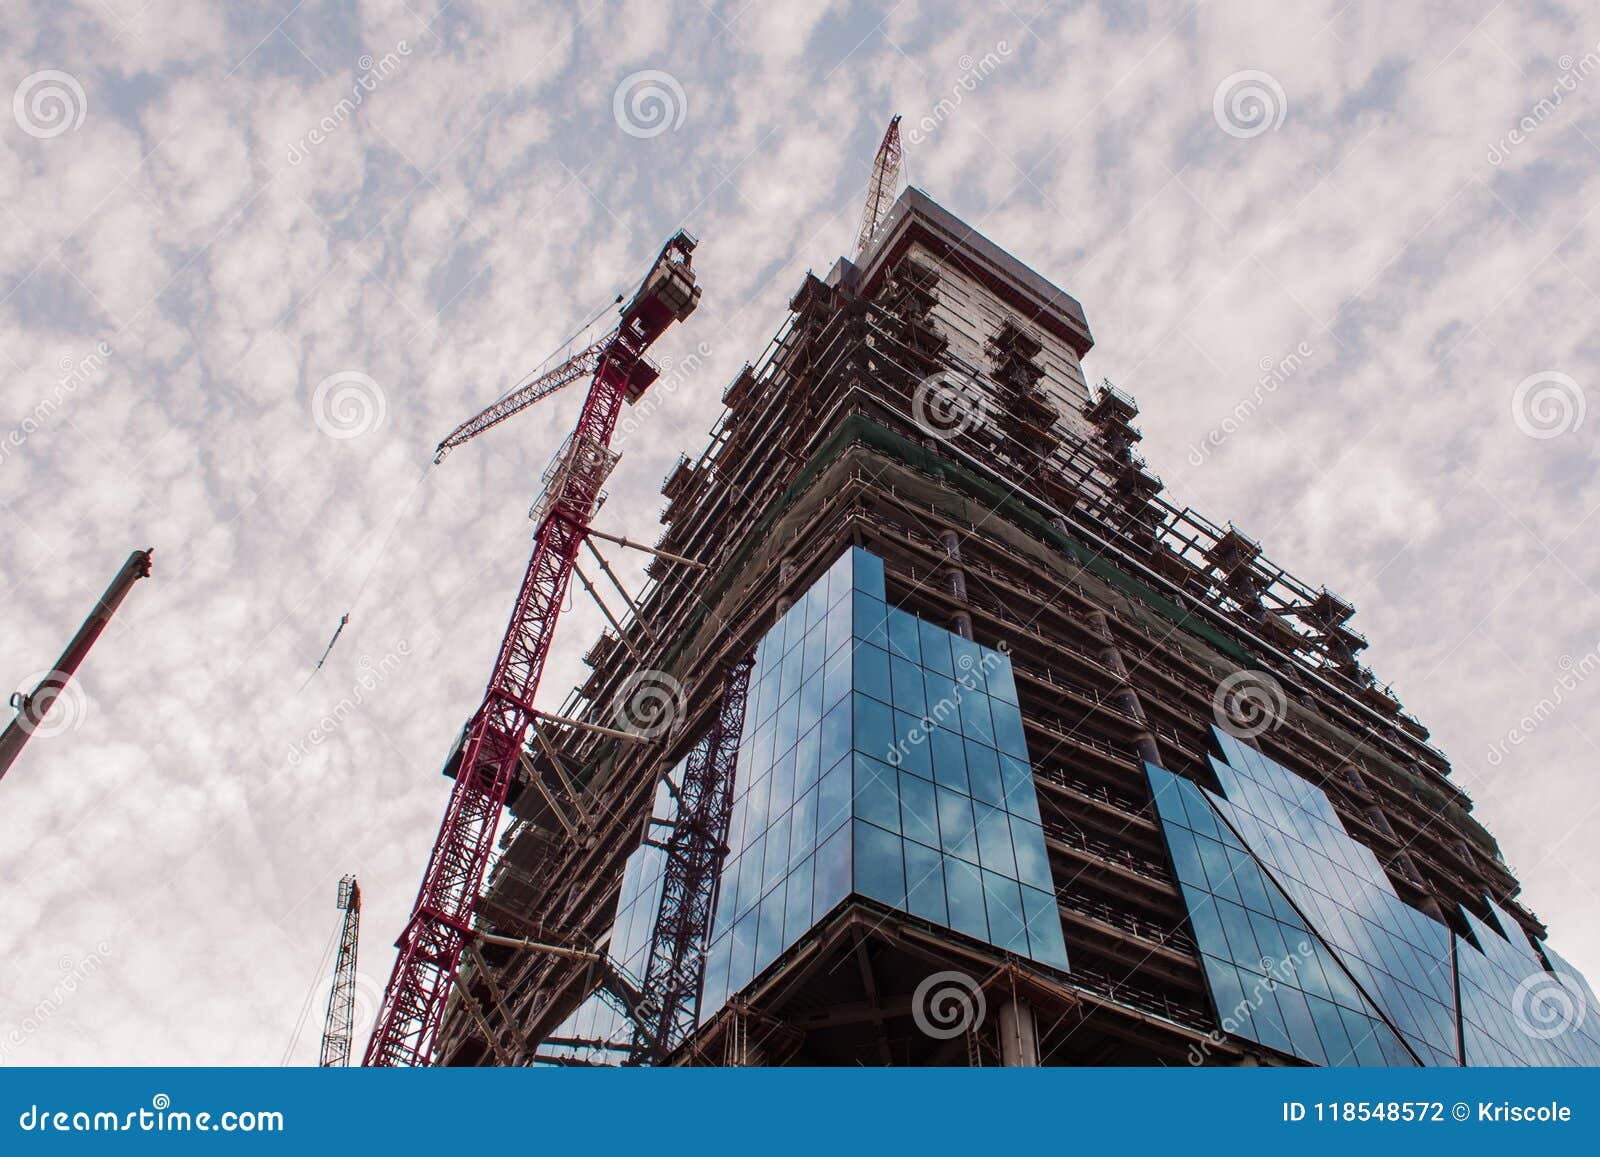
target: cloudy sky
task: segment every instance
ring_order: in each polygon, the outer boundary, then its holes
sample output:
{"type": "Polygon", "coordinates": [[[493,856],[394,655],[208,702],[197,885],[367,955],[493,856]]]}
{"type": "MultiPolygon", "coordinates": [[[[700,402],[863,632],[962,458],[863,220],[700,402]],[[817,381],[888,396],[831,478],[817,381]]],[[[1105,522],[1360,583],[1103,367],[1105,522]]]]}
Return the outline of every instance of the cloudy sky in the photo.
{"type": "MultiPolygon", "coordinates": [[[[652,541],[661,481],[680,449],[698,450],[738,364],[759,354],[805,270],[824,271],[853,241],[871,153],[891,112],[905,114],[910,179],[1083,302],[1098,342],[1086,365],[1140,399],[1147,457],[1171,495],[1260,538],[1275,561],[1354,600],[1374,670],[1435,733],[1561,951],[1600,975],[1596,760],[1600,735],[1600,489],[1595,470],[1600,232],[1600,26],[1592,6],[1545,3],[1088,4],[598,3],[575,9],[429,1],[196,6],[169,0],[7,4],[0,39],[0,241],[0,680],[8,690],[46,668],[130,549],[154,545],[155,568],[88,663],[60,734],[36,739],[0,788],[0,1063],[315,1063],[338,876],[359,871],[365,892],[363,1013],[384,980],[448,791],[437,771],[454,732],[476,704],[527,556],[537,477],[572,421],[576,396],[528,414],[424,473],[435,441],[529,370],[640,273],[674,226],[699,233],[703,307],[659,347],[662,361],[702,360],[626,443],[605,522],[652,541]],[[302,686],[344,611],[352,621],[320,675],[302,686]],[[1299,369],[1263,390],[1261,369],[1298,352],[1299,369]]],[[[577,678],[600,619],[581,602],[565,622],[543,700],[553,708],[577,678]]]]}

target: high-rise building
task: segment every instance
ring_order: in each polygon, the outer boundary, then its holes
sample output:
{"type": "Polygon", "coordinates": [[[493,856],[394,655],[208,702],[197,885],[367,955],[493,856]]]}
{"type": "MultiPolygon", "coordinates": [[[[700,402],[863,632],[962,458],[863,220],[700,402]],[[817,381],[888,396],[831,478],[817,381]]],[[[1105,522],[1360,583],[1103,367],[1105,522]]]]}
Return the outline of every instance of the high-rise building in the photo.
{"type": "Polygon", "coordinates": [[[1093,342],[1080,304],[915,190],[906,191],[863,254],[801,284],[772,346],[733,380],[707,449],[667,477],[662,550],[705,565],[656,558],[636,615],[588,652],[592,675],[559,713],[587,725],[541,727],[479,917],[491,933],[458,985],[439,1058],[445,1063],[916,1064],[1600,1064],[1600,1013],[1584,980],[1544,943],[1545,932],[1426,732],[1363,666],[1349,602],[1276,568],[1246,534],[1172,505],[1139,455],[1134,400],[1080,368],[1093,342]]]}

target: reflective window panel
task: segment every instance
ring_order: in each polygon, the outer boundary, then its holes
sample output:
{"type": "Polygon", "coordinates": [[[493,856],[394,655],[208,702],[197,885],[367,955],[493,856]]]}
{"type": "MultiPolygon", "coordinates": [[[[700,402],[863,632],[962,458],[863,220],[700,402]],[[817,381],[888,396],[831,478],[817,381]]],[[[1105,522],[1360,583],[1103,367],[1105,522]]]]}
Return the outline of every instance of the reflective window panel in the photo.
{"type": "Polygon", "coordinates": [[[1220,729],[1213,729],[1223,758],[1211,760],[1222,795],[1146,765],[1223,1028],[1317,1063],[1523,1065],[1600,1064],[1600,1030],[1581,1011],[1595,1007],[1588,984],[1546,945],[1533,946],[1516,923],[1485,899],[1494,927],[1462,910],[1472,938],[1454,935],[1445,925],[1401,901],[1372,851],[1350,837],[1323,791],[1220,729]],[[1275,987],[1277,1016],[1263,1020],[1249,990],[1252,976],[1266,977],[1283,944],[1293,956],[1295,931],[1302,931],[1316,968],[1296,969],[1292,985],[1305,999],[1315,1033],[1315,1044],[1281,980],[1275,987]],[[1372,1031],[1366,1056],[1346,1015],[1365,1016],[1372,1031]],[[1344,1028],[1356,1058],[1334,1056],[1335,1023],[1344,1028]],[[1314,997],[1340,1008],[1337,1022],[1314,997]],[[1242,999],[1250,1016],[1229,1015],[1242,999]],[[1458,1055],[1458,1031],[1466,1054],[1458,1055]]]}
{"type": "Polygon", "coordinates": [[[1597,1005],[1586,981],[1547,946],[1542,947],[1549,969],[1518,924],[1497,906],[1488,901],[1492,924],[1485,923],[1469,912],[1461,911],[1471,931],[1471,940],[1457,937],[1463,1036],[1468,1064],[1487,1066],[1600,1066],[1600,1030],[1594,1022],[1597,1005]]]}
{"type": "Polygon", "coordinates": [[[1454,988],[1450,932],[1444,925],[1401,901],[1372,851],[1349,837],[1324,791],[1218,728],[1213,729],[1226,760],[1211,761],[1226,798],[1214,801],[1246,845],[1326,941],[1365,994],[1426,1065],[1457,1065],[1454,988]]]}
{"type": "Polygon", "coordinates": [[[869,898],[1063,970],[1067,958],[1009,658],[886,603],[882,560],[853,547],[802,595],[758,644],[736,775],[728,857],[721,872],[700,1015],[704,1021],[851,894],[869,898]]]}
{"type": "Polygon", "coordinates": [[[1334,956],[1209,803],[1202,788],[1148,763],[1146,767],[1222,1029],[1318,1065],[1413,1065],[1417,1063],[1334,956]]]}

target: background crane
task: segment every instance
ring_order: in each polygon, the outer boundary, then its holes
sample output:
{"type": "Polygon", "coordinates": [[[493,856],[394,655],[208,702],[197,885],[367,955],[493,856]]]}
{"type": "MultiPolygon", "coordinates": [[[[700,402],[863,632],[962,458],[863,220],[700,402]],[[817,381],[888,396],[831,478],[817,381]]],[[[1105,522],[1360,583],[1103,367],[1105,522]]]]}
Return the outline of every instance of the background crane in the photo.
{"type": "Polygon", "coordinates": [[[321,1067],[347,1067],[351,1055],[355,1011],[357,951],[361,902],[360,888],[355,875],[346,875],[339,882],[336,904],[344,913],[336,966],[328,1003],[319,1061],[321,1067]]]}
{"type": "Polygon", "coordinates": [[[4,777],[32,734],[44,721],[51,708],[60,696],[134,584],[151,573],[152,549],[132,552],[72,639],[52,670],[42,677],[32,691],[12,696],[11,704],[19,712],[0,734],[0,778],[4,777]]]}
{"type": "Polygon", "coordinates": [[[855,256],[859,258],[866,250],[887,216],[897,194],[902,160],[902,145],[898,128],[901,118],[897,113],[892,119],[881,142],[873,163],[862,220],[856,246],[855,256]]]}
{"type": "Polygon", "coordinates": [[[438,457],[587,373],[591,384],[576,426],[560,452],[535,512],[538,524],[533,553],[481,704],[469,722],[451,797],[410,918],[397,943],[399,951],[364,1062],[373,1066],[429,1064],[462,953],[474,932],[474,914],[495,831],[520,752],[537,715],[533,704],[569,579],[616,456],[609,448],[623,401],[636,401],[660,374],[644,355],[664,331],[693,312],[700,295],[690,260],[696,241],[682,230],[667,242],[642,284],[625,305],[616,329],[560,366],[518,388],[458,428],[438,446],[438,457]]]}

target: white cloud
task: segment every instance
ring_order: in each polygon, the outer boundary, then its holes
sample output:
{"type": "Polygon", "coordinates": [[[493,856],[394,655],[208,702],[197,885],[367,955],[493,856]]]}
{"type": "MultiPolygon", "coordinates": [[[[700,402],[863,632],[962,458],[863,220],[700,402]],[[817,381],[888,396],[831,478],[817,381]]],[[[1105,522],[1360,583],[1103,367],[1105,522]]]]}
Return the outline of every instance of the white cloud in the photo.
{"type": "MultiPolygon", "coordinates": [[[[788,4],[717,16],[692,4],[606,5],[578,27],[564,8],[365,6],[348,25],[318,11],[215,14],[159,3],[120,26],[100,5],[9,13],[0,80],[61,67],[81,81],[90,102],[83,128],[50,140],[0,130],[0,321],[7,427],[102,338],[115,352],[21,449],[0,461],[0,632],[16,676],[52,658],[129,548],[155,544],[156,566],[83,672],[97,709],[79,731],[31,747],[7,781],[0,944],[0,1012],[32,1005],[54,985],[59,957],[113,945],[102,970],[15,1055],[25,1062],[277,1061],[335,922],[334,881],[357,869],[367,896],[365,969],[383,975],[447,795],[438,762],[480,692],[529,548],[526,508],[576,403],[564,398],[458,453],[402,508],[438,437],[520,376],[637,273],[681,217],[702,236],[703,309],[660,352],[713,351],[628,448],[606,516],[629,535],[654,535],[658,483],[680,448],[697,452],[737,365],[759,355],[805,269],[824,271],[853,240],[872,148],[891,109],[919,118],[959,83],[961,56],[1012,51],[907,158],[916,183],[1082,300],[1100,344],[1087,365],[1140,397],[1149,461],[1178,498],[1260,535],[1276,560],[1357,600],[1374,667],[1436,733],[1568,957],[1600,974],[1600,931],[1591,926],[1600,853],[1565,827],[1596,805],[1588,775],[1600,737],[1577,699],[1500,768],[1479,756],[1548,687],[1560,660],[1600,639],[1592,427],[1600,418],[1594,316],[1600,81],[1590,80],[1498,168],[1485,153],[1554,83],[1559,55],[1590,50],[1576,13],[1346,8],[1334,17],[1258,7],[1159,5],[1138,17],[1083,7],[1026,14],[920,2],[883,14],[788,4]],[[1510,390],[1544,368],[1568,372],[1591,392],[1580,433],[1536,443],[1510,423],[1510,390]],[[682,129],[643,141],[611,119],[615,84],[640,67],[671,71],[689,99],[682,129]],[[347,442],[320,433],[309,411],[316,382],[341,369],[368,373],[386,393],[385,424],[347,442]],[[1216,84],[1244,68],[1273,73],[1289,101],[1283,125],[1248,141],[1224,135],[1211,116],[1216,84]],[[1316,353],[1203,467],[1187,465],[1188,446],[1250,391],[1260,357],[1280,357],[1304,340],[1316,353]],[[360,663],[404,639],[414,654],[296,769],[284,756],[355,683],[360,663]],[[396,52],[400,66],[296,164],[289,151],[352,91],[362,55],[396,52]],[[297,690],[370,573],[349,627],[317,680],[297,690]]],[[[560,635],[545,693],[553,702],[577,679],[600,617],[580,602],[560,635]]],[[[315,1055],[313,1023],[293,1059],[315,1055]]]]}

